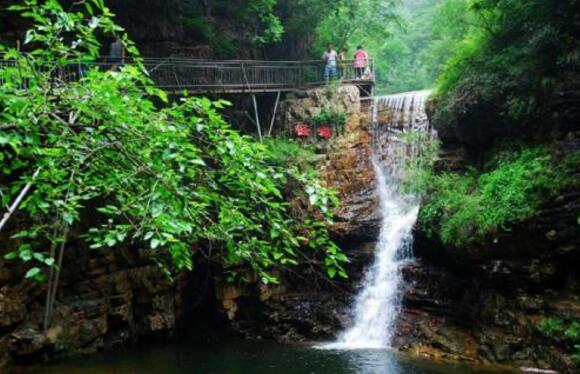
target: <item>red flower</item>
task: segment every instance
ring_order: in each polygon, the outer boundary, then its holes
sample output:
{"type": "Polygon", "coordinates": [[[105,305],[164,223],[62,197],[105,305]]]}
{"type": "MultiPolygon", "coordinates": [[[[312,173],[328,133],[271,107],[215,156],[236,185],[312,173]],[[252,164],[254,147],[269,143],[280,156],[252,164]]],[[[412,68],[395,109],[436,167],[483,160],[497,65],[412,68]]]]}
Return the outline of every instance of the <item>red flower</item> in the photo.
{"type": "Polygon", "coordinates": [[[295,125],[294,129],[296,136],[301,137],[309,137],[311,132],[311,130],[308,124],[304,123],[297,123],[299,124],[295,125]]]}
{"type": "Polygon", "coordinates": [[[318,131],[318,136],[322,138],[327,140],[331,138],[332,136],[332,132],[330,126],[326,125],[324,125],[320,127],[318,131]]]}

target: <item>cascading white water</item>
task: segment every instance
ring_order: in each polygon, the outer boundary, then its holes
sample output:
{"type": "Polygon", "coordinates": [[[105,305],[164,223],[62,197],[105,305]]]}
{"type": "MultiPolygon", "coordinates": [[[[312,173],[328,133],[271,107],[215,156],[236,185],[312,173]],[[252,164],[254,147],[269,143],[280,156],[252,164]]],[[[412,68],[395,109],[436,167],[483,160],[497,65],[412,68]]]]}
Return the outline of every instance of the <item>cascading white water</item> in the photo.
{"type": "Polygon", "coordinates": [[[401,179],[403,175],[405,162],[410,157],[416,157],[421,150],[421,145],[432,136],[425,110],[425,103],[429,91],[420,91],[375,98],[373,110],[372,145],[373,151],[372,162],[376,176],[376,188],[380,202],[381,224],[379,237],[376,245],[374,262],[365,275],[362,289],[356,299],[353,311],[354,324],[340,335],[337,342],[324,345],[324,349],[388,348],[394,335],[394,326],[401,304],[402,266],[412,258],[412,230],[417,218],[419,207],[419,197],[401,192],[401,179]]]}

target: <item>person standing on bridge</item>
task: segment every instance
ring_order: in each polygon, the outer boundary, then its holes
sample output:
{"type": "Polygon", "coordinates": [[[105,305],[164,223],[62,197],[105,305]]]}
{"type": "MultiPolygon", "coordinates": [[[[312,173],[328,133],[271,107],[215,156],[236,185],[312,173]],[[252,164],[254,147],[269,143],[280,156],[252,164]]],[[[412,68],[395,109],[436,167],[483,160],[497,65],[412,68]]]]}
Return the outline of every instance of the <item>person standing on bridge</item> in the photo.
{"type": "Polygon", "coordinates": [[[323,55],[323,60],[325,65],[324,70],[324,77],[327,82],[331,79],[335,78],[337,74],[337,65],[338,55],[336,51],[334,50],[333,45],[329,43],[326,51],[323,55]]]}
{"type": "Polygon", "coordinates": [[[112,71],[117,71],[119,66],[124,64],[125,58],[125,47],[123,42],[119,36],[115,34],[114,40],[110,45],[109,59],[109,63],[112,65],[111,68],[112,71]]]}
{"type": "Polygon", "coordinates": [[[354,70],[355,68],[356,79],[362,79],[368,66],[369,56],[362,46],[359,45],[353,57],[354,59],[353,64],[354,70]]]}

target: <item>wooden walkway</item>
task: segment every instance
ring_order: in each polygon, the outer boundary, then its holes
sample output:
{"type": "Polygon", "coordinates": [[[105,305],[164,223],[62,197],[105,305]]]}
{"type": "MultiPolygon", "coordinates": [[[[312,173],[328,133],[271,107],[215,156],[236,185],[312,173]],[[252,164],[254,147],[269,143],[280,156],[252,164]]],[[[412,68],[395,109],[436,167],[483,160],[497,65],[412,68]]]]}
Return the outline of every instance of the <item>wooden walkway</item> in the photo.
{"type": "MultiPolygon", "coordinates": [[[[195,94],[225,94],[248,93],[287,92],[321,86],[326,84],[323,74],[323,63],[319,61],[299,61],[215,60],[201,60],[169,57],[171,58],[143,58],[144,65],[157,86],[171,93],[179,93],[185,90],[195,94]]],[[[366,74],[362,77],[357,77],[351,61],[345,61],[339,64],[337,77],[343,84],[354,84],[364,87],[373,87],[375,80],[373,60],[370,60],[366,74]]],[[[60,69],[58,75],[65,81],[76,80],[80,78],[91,68],[98,68],[102,70],[110,70],[116,65],[104,58],[94,62],[71,63],[60,69]]],[[[0,62],[0,67],[10,63],[0,62]]],[[[132,61],[126,61],[127,65],[132,61]]]]}
{"type": "MultiPolygon", "coordinates": [[[[229,60],[224,61],[208,60],[198,60],[174,58],[161,59],[145,58],[145,65],[158,87],[170,91],[186,89],[194,93],[242,93],[285,92],[310,88],[324,85],[323,64],[319,61],[283,61],[229,60]]],[[[340,80],[344,83],[374,85],[374,76],[373,61],[369,61],[369,68],[366,75],[357,80],[351,61],[344,61],[339,67],[340,80]]]]}

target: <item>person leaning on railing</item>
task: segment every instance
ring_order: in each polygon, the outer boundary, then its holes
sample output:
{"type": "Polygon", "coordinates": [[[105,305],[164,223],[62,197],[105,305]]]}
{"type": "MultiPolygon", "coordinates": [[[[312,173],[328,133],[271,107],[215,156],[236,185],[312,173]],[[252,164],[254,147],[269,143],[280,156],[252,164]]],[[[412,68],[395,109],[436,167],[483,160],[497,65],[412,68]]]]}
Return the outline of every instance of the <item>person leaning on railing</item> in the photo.
{"type": "Polygon", "coordinates": [[[362,46],[359,45],[353,57],[354,58],[353,65],[355,71],[356,79],[363,79],[365,72],[368,67],[369,56],[362,46]]]}

